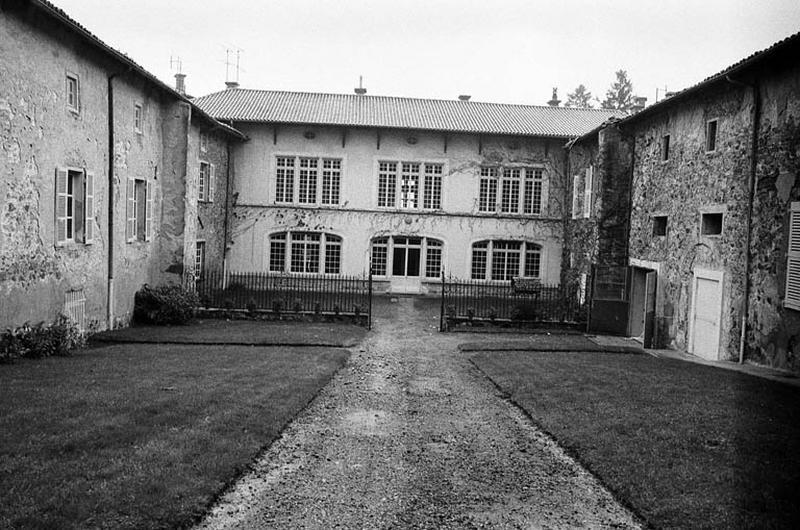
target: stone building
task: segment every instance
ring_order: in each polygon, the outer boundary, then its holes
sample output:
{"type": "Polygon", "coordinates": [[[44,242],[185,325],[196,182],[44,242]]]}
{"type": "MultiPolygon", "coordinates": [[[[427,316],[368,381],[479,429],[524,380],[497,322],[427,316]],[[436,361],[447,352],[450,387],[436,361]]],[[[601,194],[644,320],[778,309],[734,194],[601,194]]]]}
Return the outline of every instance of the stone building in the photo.
{"type": "Polygon", "coordinates": [[[202,239],[209,259],[220,259],[225,244],[220,221],[226,203],[227,145],[244,138],[240,133],[205,114],[184,95],[161,82],[124,55],[112,49],[47,1],[18,0],[0,3],[0,201],[0,328],[49,320],[66,311],[84,326],[102,329],[130,321],[134,294],[143,284],[177,280],[200,261],[195,240],[202,239]]]}
{"type": "Polygon", "coordinates": [[[362,88],[350,95],[249,90],[233,86],[193,101],[209,114],[247,134],[249,141],[235,146],[231,157],[237,169],[232,184],[235,198],[230,231],[232,244],[229,261],[230,270],[363,275],[371,262],[379,291],[421,293],[436,291],[442,272],[456,277],[490,281],[507,281],[514,277],[532,277],[550,285],[561,283],[564,231],[570,211],[571,189],[566,179],[564,142],[593,128],[614,115],[612,111],[541,106],[509,105],[475,102],[464,96],[452,101],[370,96],[362,88]]]}
{"type": "Polygon", "coordinates": [[[598,308],[615,308],[617,321],[592,310],[596,326],[632,335],[648,334],[655,345],[684,349],[708,359],[742,359],[800,371],[800,260],[800,218],[793,212],[800,211],[800,97],[800,33],[747,58],[700,83],[628,117],[605,125],[570,144],[570,169],[577,189],[571,232],[595,234],[591,243],[572,241],[571,248],[575,274],[586,273],[588,261],[604,269],[594,293],[598,308]]]}

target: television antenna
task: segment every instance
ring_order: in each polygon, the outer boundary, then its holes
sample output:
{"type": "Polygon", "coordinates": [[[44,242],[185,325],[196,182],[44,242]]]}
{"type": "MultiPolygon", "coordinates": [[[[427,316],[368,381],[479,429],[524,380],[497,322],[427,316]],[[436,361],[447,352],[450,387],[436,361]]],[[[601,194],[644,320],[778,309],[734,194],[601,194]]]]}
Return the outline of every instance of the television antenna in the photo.
{"type": "Polygon", "coordinates": [[[239,77],[242,70],[240,66],[241,55],[244,50],[237,47],[232,47],[230,48],[226,48],[226,57],[225,61],[226,69],[226,82],[239,82],[239,77]]]}
{"type": "Polygon", "coordinates": [[[170,68],[177,74],[182,74],[182,61],[180,56],[174,56],[170,55],[170,68]]]}

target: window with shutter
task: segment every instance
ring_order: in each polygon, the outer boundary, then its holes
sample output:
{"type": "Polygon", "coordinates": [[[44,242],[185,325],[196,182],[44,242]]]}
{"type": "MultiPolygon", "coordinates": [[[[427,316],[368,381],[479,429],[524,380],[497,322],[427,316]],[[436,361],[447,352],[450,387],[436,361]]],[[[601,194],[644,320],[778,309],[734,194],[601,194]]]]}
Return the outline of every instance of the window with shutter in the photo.
{"type": "Polygon", "coordinates": [[[146,200],[145,211],[145,240],[149,242],[152,238],[153,228],[153,182],[145,182],[145,189],[146,200]]]}
{"type": "Polygon", "coordinates": [[[209,202],[213,202],[214,198],[215,182],[215,169],[216,169],[214,164],[209,164],[209,179],[207,193],[207,197],[209,202]]]}
{"type": "Polygon", "coordinates": [[[577,174],[573,176],[573,191],[572,214],[572,219],[576,219],[580,217],[582,213],[581,202],[581,176],[577,174]]]}
{"type": "Polygon", "coordinates": [[[800,202],[792,202],[790,210],[789,229],[786,277],[786,284],[784,306],[791,309],[800,310],[800,202]]]}
{"type": "Polygon", "coordinates": [[[593,180],[593,166],[591,166],[586,169],[585,174],[584,202],[583,215],[584,218],[590,218],[592,214],[592,202],[593,180]]]}
{"type": "Polygon", "coordinates": [[[126,195],[127,199],[126,218],[127,219],[126,226],[126,238],[129,242],[135,239],[136,235],[136,204],[135,181],[132,177],[127,180],[127,191],[126,195]]]}
{"type": "Polygon", "coordinates": [[[94,242],[95,223],[94,216],[94,184],[95,178],[93,173],[85,172],[85,178],[84,182],[85,186],[84,192],[85,194],[84,207],[85,213],[84,236],[84,243],[89,244],[94,242]]]}
{"type": "Polygon", "coordinates": [[[61,168],[56,168],[56,198],[55,211],[56,225],[55,229],[56,233],[56,244],[61,245],[67,242],[67,226],[68,180],[68,170],[61,168]]]}

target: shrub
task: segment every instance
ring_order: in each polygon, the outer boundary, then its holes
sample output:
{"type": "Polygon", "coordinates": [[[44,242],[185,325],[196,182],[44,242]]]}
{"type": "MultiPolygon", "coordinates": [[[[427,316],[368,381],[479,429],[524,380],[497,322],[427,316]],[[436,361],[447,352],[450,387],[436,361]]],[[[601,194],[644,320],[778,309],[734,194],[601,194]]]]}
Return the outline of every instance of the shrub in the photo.
{"type": "Polygon", "coordinates": [[[194,310],[200,304],[197,294],[193,291],[176,284],[169,284],[153,287],[146,284],[135,294],[134,318],[137,322],[161,325],[172,324],[186,324],[194,315],[194,310]]]}
{"type": "Polygon", "coordinates": [[[302,302],[299,298],[296,298],[293,302],[293,311],[297,313],[299,313],[303,311],[303,307],[302,302]]]}
{"type": "Polygon", "coordinates": [[[314,313],[317,315],[321,314],[322,310],[322,308],[321,303],[317,302],[314,305],[314,313]]]}
{"type": "Polygon", "coordinates": [[[533,321],[537,320],[538,308],[536,302],[521,302],[515,306],[512,311],[512,319],[519,321],[533,321]]]}
{"type": "Polygon", "coordinates": [[[14,329],[7,329],[0,337],[0,362],[9,362],[22,357],[33,358],[70,355],[72,351],[85,345],[85,335],[79,330],[78,326],[65,315],[60,315],[53,323],[49,324],[42,322],[33,326],[26,324],[14,329]]]}
{"type": "Polygon", "coordinates": [[[498,318],[498,309],[493,306],[488,309],[488,315],[489,319],[493,322],[498,318]]]}
{"type": "Polygon", "coordinates": [[[283,308],[283,302],[280,300],[275,300],[272,305],[272,309],[274,313],[279,314],[282,312],[283,308]]]}

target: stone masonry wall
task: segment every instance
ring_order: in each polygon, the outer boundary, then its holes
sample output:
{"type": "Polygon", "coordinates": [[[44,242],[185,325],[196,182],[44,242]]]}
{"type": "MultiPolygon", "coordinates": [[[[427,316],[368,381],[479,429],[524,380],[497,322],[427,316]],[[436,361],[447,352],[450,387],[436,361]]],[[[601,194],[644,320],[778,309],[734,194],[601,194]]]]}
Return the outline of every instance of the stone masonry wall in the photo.
{"type": "Polygon", "coordinates": [[[722,290],[723,305],[720,326],[720,359],[733,358],[738,350],[739,319],[742,302],[745,233],[752,103],[749,93],[740,87],[723,84],[698,96],[667,108],[663,113],[636,124],[628,133],[635,138],[635,159],[633,179],[633,207],[631,215],[630,258],[658,263],[660,267],[658,304],[656,308],[656,334],[658,343],[681,349],[689,348],[689,338],[693,276],[696,268],[723,273],[722,290]],[[722,235],[701,235],[701,215],[704,211],[723,213],[722,235]],[[706,122],[717,118],[717,145],[713,152],[706,152],[705,135],[706,122]],[[653,215],[667,216],[667,235],[653,235],[653,215]],[[662,160],[662,140],[665,133],[670,135],[669,159],[662,160]]]}

